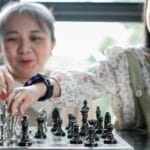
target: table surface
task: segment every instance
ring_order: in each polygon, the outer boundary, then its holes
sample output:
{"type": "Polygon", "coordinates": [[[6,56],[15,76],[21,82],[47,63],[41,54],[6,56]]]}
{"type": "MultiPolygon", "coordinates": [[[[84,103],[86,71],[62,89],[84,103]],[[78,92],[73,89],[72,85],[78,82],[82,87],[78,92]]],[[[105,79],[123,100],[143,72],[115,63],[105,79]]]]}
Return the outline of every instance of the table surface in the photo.
{"type": "MultiPolygon", "coordinates": [[[[120,135],[118,136],[122,138],[116,138],[118,139],[120,144],[116,145],[116,149],[114,144],[113,149],[110,145],[110,147],[103,147],[103,149],[104,150],[108,149],[111,150],[109,149],[118,150],[131,150],[130,146],[127,144],[130,144],[134,149],[135,150],[150,150],[150,135],[146,135],[139,132],[130,130],[131,131],[127,130],[129,131],[125,130],[127,131],[117,131],[117,135],[120,135]],[[125,140],[122,140],[123,139],[125,140]],[[119,148],[120,147],[122,148],[119,148]]],[[[56,149],[64,149],[62,148],[66,149],[68,147],[63,147],[63,144],[65,144],[64,140],[60,140],[56,139],[58,140],[56,141],[51,145],[53,150],[56,149]]],[[[19,147],[14,146],[10,145],[12,146],[0,146],[0,149],[10,149],[14,148],[15,149],[19,147]]],[[[76,146],[72,146],[71,144],[72,149],[90,149],[92,148],[89,148],[84,147],[80,145],[76,146]]],[[[95,148],[95,147],[93,148],[92,149],[99,149],[101,150],[102,148],[102,147],[99,147],[95,148]]],[[[32,145],[30,148],[28,147],[27,149],[33,149],[32,145]]],[[[46,145],[45,145],[44,149],[48,148],[49,149],[46,145]]],[[[40,148],[40,144],[38,144],[38,149],[40,148]]],[[[52,143],[52,140],[48,140],[49,142],[51,141],[52,143]]],[[[70,149],[69,145],[68,148],[70,149]]],[[[51,136],[50,137],[51,139],[51,136]]]]}
{"type": "Polygon", "coordinates": [[[134,150],[150,150],[150,134],[148,135],[146,135],[142,133],[135,131],[120,131],[116,132],[124,139],[125,139],[125,141],[129,143],[133,148],[134,146],[134,150]]]}
{"type": "Polygon", "coordinates": [[[96,141],[97,145],[96,147],[87,147],[83,144],[87,143],[87,138],[85,137],[81,137],[81,138],[83,142],[82,144],[70,144],[70,139],[67,138],[67,131],[64,129],[63,128],[64,132],[65,130],[66,136],[62,137],[55,136],[51,131],[51,127],[50,129],[49,127],[46,133],[47,138],[42,140],[43,139],[37,139],[34,137],[36,132],[37,132],[37,128],[33,127],[29,128],[29,138],[28,140],[33,144],[30,146],[18,146],[18,144],[21,140],[21,138],[17,138],[15,141],[17,142],[9,143],[9,140],[6,140],[6,142],[2,143],[1,142],[0,149],[10,150],[15,149],[41,149],[48,150],[52,149],[52,150],[56,149],[59,150],[57,149],[79,150],[83,149],[82,150],[86,149],[91,150],[91,149],[102,150],[133,150],[133,147],[128,143],[120,136],[116,132],[116,131],[113,132],[114,138],[117,140],[117,144],[104,144],[104,139],[101,138],[101,135],[98,135],[99,139],[99,141],[96,141]]]}

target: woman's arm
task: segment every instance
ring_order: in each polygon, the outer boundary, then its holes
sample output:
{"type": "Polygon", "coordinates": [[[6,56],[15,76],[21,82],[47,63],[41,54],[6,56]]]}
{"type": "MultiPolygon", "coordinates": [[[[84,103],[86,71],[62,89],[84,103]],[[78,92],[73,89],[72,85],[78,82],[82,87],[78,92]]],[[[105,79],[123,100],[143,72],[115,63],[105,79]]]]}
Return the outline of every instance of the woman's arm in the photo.
{"type": "Polygon", "coordinates": [[[115,94],[116,92],[116,84],[114,76],[114,66],[112,63],[112,61],[100,61],[95,65],[91,67],[90,67],[86,70],[79,71],[75,70],[65,71],[60,71],[54,72],[49,76],[53,79],[54,77],[56,83],[59,84],[59,92],[56,92],[60,94],[56,95],[55,94],[55,99],[58,96],[60,101],[65,105],[68,106],[73,106],[77,105],[81,103],[86,99],[92,98],[93,99],[97,98],[108,92],[109,93],[115,94]]]}

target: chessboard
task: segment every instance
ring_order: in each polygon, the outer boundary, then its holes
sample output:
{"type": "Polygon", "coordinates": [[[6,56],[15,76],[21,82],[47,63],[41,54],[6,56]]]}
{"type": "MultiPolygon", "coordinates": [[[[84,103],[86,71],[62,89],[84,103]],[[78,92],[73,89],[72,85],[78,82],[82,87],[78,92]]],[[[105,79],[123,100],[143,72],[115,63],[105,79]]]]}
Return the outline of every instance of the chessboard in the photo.
{"type": "Polygon", "coordinates": [[[87,101],[84,101],[83,106],[80,111],[82,115],[82,123],[79,127],[79,123],[76,120],[75,116],[72,114],[68,114],[68,123],[67,127],[62,127],[62,119],[57,108],[53,109],[52,115],[53,123],[50,125],[47,124],[47,116],[46,112],[42,107],[39,111],[38,117],[36,118],[37,126],[31,127],[29,124],[29,116],[25,115],[21,117],[20,124],[18,124],[17,120],[17,116],[9,117],[6,105],[1,106],[0,121],[0,149],[45,149],[69,149],[67,150],[76,149],[88,149],[111,150],[133,150],[133,147],[129,145],[126,141],[117,134],[111,121],[111,114],[108,112],[105,113],[104,118],[101,114],[100,106],[97,107],[96,112],[96,119],[92,119],[88,120],[88,114],[89,108],[87,105],[87,101]]]}
{"type": "Polygon", "coordinates": [[[81,144],[70,144],[70,139],[67,138],[67,133],[66,129],[62,129],[65,131],[66,135],[62,137],[56,136],[51,132],[51,127],[49,127],[46,133],[46,138],[44,139],[37,139],[34,137],[37,130],[37,127],[31,127],[29,128],[29,132],[30,136],[29,137],[32,143],[32,145],[28,146],[18,146],[19,141],[20,139],[15,143],[8,145],[1,146],[0,149],[20,149],[35,149],[52,150],[59,149],[64,150],[68,149],[69,150],[79,150],[88,149],[105,150],[133,150],[133,147],[127,143],[124,139],[119,136],[115,130],[113,133],[113,134],[117,142],[116,144],[104,144],[104,139],[99,136],[99,140],[95,143],[97,143],[97,146],[95,147],[87,147],[84,142],[87,141],[83,138],[82,137],[83,143],[81,144]]]}

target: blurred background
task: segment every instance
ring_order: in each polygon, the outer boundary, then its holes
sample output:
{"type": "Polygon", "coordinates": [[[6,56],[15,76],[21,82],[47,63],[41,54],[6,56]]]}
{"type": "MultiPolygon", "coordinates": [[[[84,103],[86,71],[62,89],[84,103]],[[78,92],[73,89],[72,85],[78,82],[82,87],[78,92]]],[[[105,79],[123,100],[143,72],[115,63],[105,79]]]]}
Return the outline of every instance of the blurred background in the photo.
{"type": "MultiPolygon", "coordinates": [[[[105,59],[105,53],[108,47],[116,46],[116,45],[124,47],[133,46],[141,46],[144,41],[144,34],[143,29],[142,18],[143,0],[82,0],[78,1],[68,0],[21,0],[19,1],[38,2],[43,3],[53,11],[56,19],[55,25],[56,41],[56,46],[53,52],[53,56],[50,60],[52,67],[57,68],[62,68],[64,69],[69,68],[73,69],[85,67],[86,65],[90,65],[100,60],[105,59]]],[[[103,114],[107,111],[111,112],[110,101],[111,95],[107,94],[102,97],[96,100],[95,101],[96,105],[100,106],[103,114]]],[[[3,0],[0,3],[0,7],[9,1],[7,0],[3,0]]]]}

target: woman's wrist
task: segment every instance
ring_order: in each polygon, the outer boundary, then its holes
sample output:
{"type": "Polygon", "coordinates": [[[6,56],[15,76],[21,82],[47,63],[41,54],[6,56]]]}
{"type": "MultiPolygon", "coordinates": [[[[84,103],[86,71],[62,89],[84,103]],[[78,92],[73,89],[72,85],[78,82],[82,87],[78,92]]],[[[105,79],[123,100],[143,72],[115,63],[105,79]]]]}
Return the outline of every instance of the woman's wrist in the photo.
{"type": "MultiPolygon", "coordinates": [[[[50,82],[53,87],[53,92],[51,97],[55,98],[60,97],[61,93],[61,90],[60,85],[57,80],[53,78],[49,78],[50,82]]],[[[37,90],[41,93],[39,93],[40,95],[38,96],[43,97],[44,96],[47,90],[47,89],[46,85],[42,82],[40,82],[34,85],[38,85],[36,86],[37,90]]]]}
{"type": "Polygon", "coordinates": [[[41,82],[31,85],[38,93],[37,93],[39,97],[39,98],[44,96],[47,90],[47,89],[46,85],[42,82],[41,82]]]}
{"type": "Polygon", "coordinates": [[[56,98],[61,96],[61,88],[59,82],[54,78],[49,78],[51,83],[53,86],[53,93],[52,97],[55,98],[56,98]]]}
{"type": "Polygon", "coordinates": [[[29,86],[34,84],[41,83],[45,84],[46,88],[46,92],[45,92],[44,96],[41,97],[37,100],[39,101],[43,101],[52,97],[53,95],[53,85],[52,85],[48,75],[43,73],[38,72],[40,73],[35,74],[25,82],[24,86],[29,86]]]}

